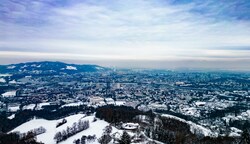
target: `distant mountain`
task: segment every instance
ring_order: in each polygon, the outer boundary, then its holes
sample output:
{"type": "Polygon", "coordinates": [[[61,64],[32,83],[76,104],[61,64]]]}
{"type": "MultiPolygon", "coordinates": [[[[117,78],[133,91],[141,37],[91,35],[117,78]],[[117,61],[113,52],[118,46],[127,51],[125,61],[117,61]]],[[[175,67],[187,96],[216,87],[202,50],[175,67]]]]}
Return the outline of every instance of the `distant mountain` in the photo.
{"type": "Polygon", "coordinates": [[[66,73],[70,73],[89,72],[97,72],[106,71],[110,69],[96,65],[90,65],[86,64],[82,65],[74,64],[69,64],[61,62],[54,62],[48,61],[44,61],[42,62],[31,62],[15,64],[5,65],[0,65],[0,73],[30,73],[34,74],[47,73],[58,73],[62,72],[66,73]]]}

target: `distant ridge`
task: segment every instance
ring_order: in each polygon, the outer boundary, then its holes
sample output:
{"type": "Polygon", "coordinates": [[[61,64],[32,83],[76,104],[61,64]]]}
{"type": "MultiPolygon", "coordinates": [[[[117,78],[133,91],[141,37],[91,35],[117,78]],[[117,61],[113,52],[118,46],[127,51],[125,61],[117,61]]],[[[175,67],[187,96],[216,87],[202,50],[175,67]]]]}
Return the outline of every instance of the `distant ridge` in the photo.
{"type": "Polygon", "coordinates": [[[30,73],[45,73],[43,72],[50,73],[58,73],[62,72],[66,73],[70,73],[89,72],[98,72],[105,71],[109,70],[109,68],[103,67],[96,65],[85,64],[81,65],[77,64],[71,64],[55,61],[43,61],[39,62],[31,62],[14,64],[4,65],[0,65],[0,73],[16,73],[20,72],[25,73],[25,72],[30,73]]]}

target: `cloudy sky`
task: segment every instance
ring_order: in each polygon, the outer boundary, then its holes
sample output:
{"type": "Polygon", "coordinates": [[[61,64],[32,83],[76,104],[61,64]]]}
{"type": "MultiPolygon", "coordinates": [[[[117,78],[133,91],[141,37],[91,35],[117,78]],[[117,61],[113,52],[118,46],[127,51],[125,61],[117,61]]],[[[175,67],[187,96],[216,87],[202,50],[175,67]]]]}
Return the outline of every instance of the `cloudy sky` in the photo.
{"type": "Polygon", "coordinates": [[[219,69],[250,70],[250,0],[32,0],[1,0],[0,7],[0,64],[5,64],[29,61],[37,61],[46,60],[61,61],[73,63],[92,63],[106,66],[148,68],[204,68],[219,69]]]}

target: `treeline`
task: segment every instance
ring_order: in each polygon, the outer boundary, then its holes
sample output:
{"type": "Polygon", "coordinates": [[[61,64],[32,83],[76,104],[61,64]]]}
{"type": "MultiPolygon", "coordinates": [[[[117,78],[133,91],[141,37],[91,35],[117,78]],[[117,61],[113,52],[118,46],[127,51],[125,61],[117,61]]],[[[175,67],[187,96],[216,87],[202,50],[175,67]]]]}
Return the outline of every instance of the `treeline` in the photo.
{"type": "Polygon", "coordinates": [[[237,128],[243,130],[241,129],[250,128],[250,121],[248,120],[229,120],[228,126],[237,128]]]}
{"type": "Polygon", "coordinates": [[[89,122],[88,120],[84,121],[79,120],[76,124],[76,122],[74,123],[73,124],[71,127],[67,127],[66,130],[60,131],[55,134],[54,138],[56,141],[58,143],[65,140],[70,137],[80,132],[89,128],[89,122]]]}
{"type": "Polygon", "coordinates": [[[121,144],[130,144],[132,141],[132,139],[130,135],[125,131],[123,131],[123,134],[119,137],[121,138],[114,137],[116,136],[111,135],[112,131],[112,127],[113,126],[109,125],[107,126],[103,129],[103,133],[102,135],[98,140],[99,143],[102,144],[116,143],[121,144]]]}
{"type": "Polygon", "coordinates": [[[153,125],[149,125],[145,127],[144,128],[144,133],[149,137],[155,140],[156,140],[160,141],[164,143],[185,144],[249,144],[250,140],[250,135],[248,131],[244,133],[241,137],[237,137],[221,136],[215,137],[203,136],[202,131],[196,130],[193,134],[190,130],[190,126],[188,123],[180,121],[175,119],[164,117],[158,117],[158,118],[153,121],[155,121],[153,125]]]}
{"type": "Polygon", "coordinates": [[[131,107],[124,106],[120,106],[106,105],[107,106],[100,107],[96,109],[96,117],[97,117],[111,123],[128,122],[134,121],[134,118],[138,115],[146,115],[152,117],[154,117],[154,113],[153,115],[152,111],[147,112],[143,112],[138,110],[131,107]]]}
{"type": "Polygon", "coordinates": [[[146,135],[147,136],[153,139],[166,143],[183,143],[191,140],[191,139],[196,136],[190,132],[190,125],[187,124],[187,123],[174,119],[166,117],[158,117],[154,119],[154,123],[145,127],[144,128],[144,132],[146,135]]]}
{"type": "MultiPolygon", "coordinates": [[[[0,95],[9,90],[13,90],[16,89],[14,86],[6,85],[0,85],[0,95]]],[[[8,80],[7,78],[6,80],[8,80]]],[[[1,100],[1,96],[0,98],[1,100]]]]}
{"type": "Polygon", "coordinates": [[[0,144],[44,144],[40,142],[37,142],[36,140],[36,136],[33,132],[29,132],[27,133],[21,135],[23,136],[21,136],[17,133],[10,133],[8,134],[0,133],[0,144]]]}
{"type": "MultiPolygon", "coordinates": [[[[28,134],[30,132],[34,134],[36,136],[42,134],[46,132],[46,129],[45,128],[41,126],[42,127],[36,128],[34,129],[29,131],[28,134]]],[[[22,137],[22,136],[21,135],[21,137],[22,137]]]]}
{"type": "Polygon", "coordinates": [[[89,136],[84,135],[79,139],[77,139],[72,142],[75,144],[82,144],[91,143],[95,141],[96,139],[96,135],[87,135],[89,136]]]}
{"type": "Polygon", "coordinates": [[[219,117],[220,118],[226,116],[226,114],[230,113],[234,113],[236,115],[240,114],[240,113],[249,109],[249,107],[245,105],[235,105],[235,106],[224,108],[226,109],[219,110],[215,109],[217,110],[214,110],[211,112],[207,114],[206,115],[207,118],[215,118],[219,117]]]}
{"type": "Polygon", "coordinates": [[[7,132],[22,124],[26,122],[34,117],[45,118],[43,119],[52,120],[59,119],[63,117],[70,116],[68,115],[79,113],[79,112],[92,113],[94,112],[94,108],[89,107],[83,105],[79,106],[69,107],[59,108],[55,110],[53,109],[46,109],[34,111],[32,110],[23,110],[19,111],[15,114],[15,118],[11,119],[8,119],[7,117],[7,113],[5,112],[0,113],[0,132],[7,132]]]}
{"type": "Polygon", "coordinates": [[[56,125],[56,129],[57,128],[61,126],[66,123],[67,123],[67,120],[64,118],[60,123],[59,121],[56,125]]]}
{"type": "MultiPolygon", "coordinates": [[[[146,136],[153,139],[164,143],[183,144],[241,144],[250,144],[250,136],[249,132],[245,132],[241,137],[233,137],[225,136],[213,137],[205,136],[201,130],[197,129],[193,132],[190,131],[190,126],[188,123],[174,119],[166,117],[162,117],[158,115],[154,115],[152,112],[144,113],[131,107],[121,106],[105,106],[97,108],[96,113],[96,117],[103,119],[111,123],[128,122],[138,122],[140,125],[140,130],[138,131],[143,131],[146,136]],[[144,115],[148,116],[150,121],[149,123],[145,123],[138,121],[134,118],[139,115],[144,115]]],[[[102,143],[110,142],[111,138],[109,135],[105,134],[98,141],[102,143]]]]}
{"type": "Polygon", "coordinates": [[[198,120],[196,118],[186,115],[185,115],[181,113],[174,112],[169,110],[161,110],[159,109],[154,111],[157,113],[164,114],[168,114],[181,118],[185,120],[190,121],[196,122],[198,120]]]}

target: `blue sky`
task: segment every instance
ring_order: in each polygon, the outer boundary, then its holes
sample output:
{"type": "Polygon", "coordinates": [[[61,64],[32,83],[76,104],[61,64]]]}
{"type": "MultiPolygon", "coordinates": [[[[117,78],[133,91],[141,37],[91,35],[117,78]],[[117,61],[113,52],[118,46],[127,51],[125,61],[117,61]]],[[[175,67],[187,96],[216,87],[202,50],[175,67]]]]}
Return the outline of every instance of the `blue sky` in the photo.
{"type": "Polygon", "coordinates": [[[77,0],[2,0],[0,4],[0,63],[3,64],[29,61],[52,60],[56,60],[75,63],[93,63],[106,66],[129,67],[160,68],[179,68],[183,67],[198,68],[212,68],[245,70],[249,70],[250,66],[250,0],[153,0],[77,0]]]}

